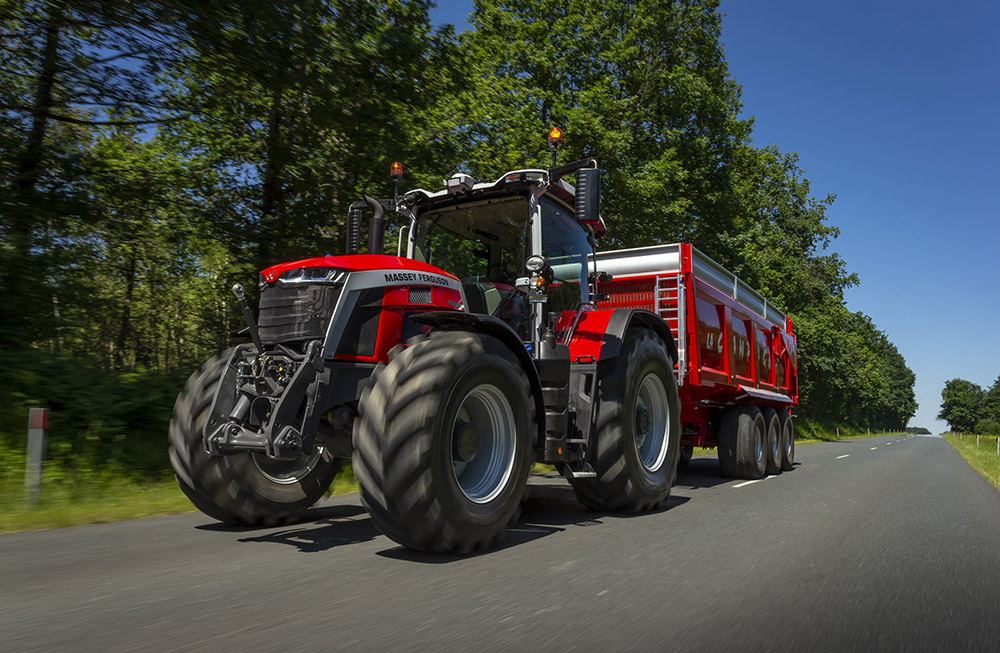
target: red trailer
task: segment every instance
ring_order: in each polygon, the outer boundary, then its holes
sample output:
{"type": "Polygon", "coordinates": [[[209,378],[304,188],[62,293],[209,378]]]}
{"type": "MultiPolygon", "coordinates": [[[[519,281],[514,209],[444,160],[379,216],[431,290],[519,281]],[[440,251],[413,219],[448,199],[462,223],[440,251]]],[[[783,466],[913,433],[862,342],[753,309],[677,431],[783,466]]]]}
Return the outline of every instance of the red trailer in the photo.
{"type": "Polygon", "coordinates": [[[680,243],[597,253],[597,269],[612,275],[612,280],[599,285],[604,298],[596,303],[600,309],[637,308],[656,312],[670,327],[677,345],[678,359],[675,371],[681,403],[682,441],[682,462],[689,460],[693,447],[719,447],[720,464],[727,475],[740,478],[752,478],[793,468],[794,444],[790,408],[798,403],[796,340],[789,317],[729,271],[689,244],[680,243]],[[763,452],[756,450],[762,444],[759,429],[763,429],[763,452]]]}

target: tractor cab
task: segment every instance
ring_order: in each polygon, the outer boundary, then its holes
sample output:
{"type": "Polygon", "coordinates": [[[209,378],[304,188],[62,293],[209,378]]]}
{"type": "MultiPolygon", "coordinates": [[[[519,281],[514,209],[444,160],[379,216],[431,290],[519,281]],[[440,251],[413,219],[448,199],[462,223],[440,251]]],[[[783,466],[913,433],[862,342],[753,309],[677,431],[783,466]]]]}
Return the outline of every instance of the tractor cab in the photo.
{"type": "Polygon", "coordinates": [[[560,169],[512,171],[492,183],[480,182],[462,173],[445,180],[445,189],[434,193],[419,189],[409,192],[396,202],[397,210],[410,217],[406,243],[406,257],[448,271],[460,279],[466,312],[493,316],[505,322],[526,342],[538,338],[539,327],[552,326],[573,316],[591,300],[587,265],[594,248],[594,236],[604,233],[595,191],[584,198],[560,176],[574,171],[585,176],[584,186],[595,187],[598,173],[594,160],[583,160],[560,169]]]}

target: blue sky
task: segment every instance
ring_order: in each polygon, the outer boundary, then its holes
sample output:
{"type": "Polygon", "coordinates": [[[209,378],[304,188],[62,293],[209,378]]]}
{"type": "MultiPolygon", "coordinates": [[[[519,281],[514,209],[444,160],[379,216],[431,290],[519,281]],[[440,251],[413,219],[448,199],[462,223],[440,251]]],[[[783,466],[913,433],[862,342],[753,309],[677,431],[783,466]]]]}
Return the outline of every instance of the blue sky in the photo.
{"type": "MultiPolygon", "coordinates": [[[[829,222],[842,230],[832,247],[861,278],[861,285],[846,292],[848,308],[867,313],[896,345],[917,377],[915,394],[920,406],[910,424],[941,432],[947,426],[937,419],[943,382],[960,376],[987,388],[1000,374],[1000,262],[997,255],[1000,239],[1000,2],[943,3],[924,0],[811,2],[800,0],[722,0],[724,47],[731,74],[743,89],[744,116],[755,118],[754,139],[758,145],[776,144],[784,151],[797,152],[816,198],[835,192],[837,200],[827,213],[829,222]]],[[[462,29],[472,0],[440,0],[431,19],[462,29]]]]}

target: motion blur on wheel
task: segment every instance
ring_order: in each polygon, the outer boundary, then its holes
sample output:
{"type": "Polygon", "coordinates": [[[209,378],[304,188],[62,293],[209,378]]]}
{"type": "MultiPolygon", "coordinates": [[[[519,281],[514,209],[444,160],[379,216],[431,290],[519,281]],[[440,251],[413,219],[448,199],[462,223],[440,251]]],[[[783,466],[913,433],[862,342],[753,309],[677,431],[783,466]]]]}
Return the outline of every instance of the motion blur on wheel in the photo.
{"type": "MultiPolygon", "coordinates": [[[[201,511],[224,522],[253,526],[286,523],[300,518],[324,493],[345,460],[352,460],[363,503],[380,531],[405,547],[437,553],[467,553],[495,547],[518,517],[532,462],[552,463],[569,479],[582,503],[601,512],[641,512],[656,509],[668,499],[683,447],[707,446],[726,410],[754,405],[762,395],[775,404],[768,416],[774,448],[763,460],[767,469],[791,467],[789,395],[776,385],[685,397],[688,382],[708,368],[689,343],[709,332],[709,349],[740,333],[729,324],[701,322],[685,284],[699,282],[681,260],[693,247],[675,244],[676,256],[654,256],[657,266],[674,261],[673,277],[657,272],[648,293],[632,287],[649,281],[647,256],[636,254],[602,259],[595,245],[606,229],[600,214],[600,169],[592,158],[556,165],[562,132],[551,130],[552,167],[511,171],[489,183],[456,173],[437,191],[418,189],[382,200],[366,197],[349,207],[346,254],[283,263],[263,270],[258,280],[259,304],[256,316],[239,284],[232,289],[244,313],[248,340],[205,363],[178,398],[170,428],[171,460],[181,488],[201,511]],[[386,210],[407,225],[397,233],[396,255],[383,254],[386,210]],[[369,212],[366,253],[362,254],[362,217],[369,212]]],[[[779,384],[794,376],[793,358],[768,344],[771,368],[785,364],[779,384]]],[[[770,332],[762,342],[779,342],[794,354],[794,339],[770,332]]],[[[403,167],[395,162],[390,171],[398,189],[403,167]]],[[[743,336],[755,346],[760,336],[747,325],[743,336]]],[[[728,382],[711,384],[731,388],[730,369],[716,362],[728,382]]],[[[730,348],[737,366],[752,354],[730,348]]],[[[754,358],[748,369],[756,375],[765,363],[754,358]]]]}

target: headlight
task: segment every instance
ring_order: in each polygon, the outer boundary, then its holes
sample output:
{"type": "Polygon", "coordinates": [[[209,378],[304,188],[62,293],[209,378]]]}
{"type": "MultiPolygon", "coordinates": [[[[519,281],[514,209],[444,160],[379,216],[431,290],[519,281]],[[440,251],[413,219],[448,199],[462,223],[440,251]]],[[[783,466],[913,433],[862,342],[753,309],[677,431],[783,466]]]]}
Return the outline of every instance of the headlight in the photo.
{"type": "Polygon", "coordinates": [[[343,272],[337,268],[325,267],[305,267],[287,270],[280,275],[279,281],[286,284],[295,283],[306,283],[310,284],[323,283],[334,283],[338,281],[343,272]]]}
{"type": "Polygon", "coordinates": [[[537,273],[544,269],[547,265],[547,261],[545,257],[540,255],[534,255],[526,259],[525,264],[525,268],[532,273],[537,273]]]}

